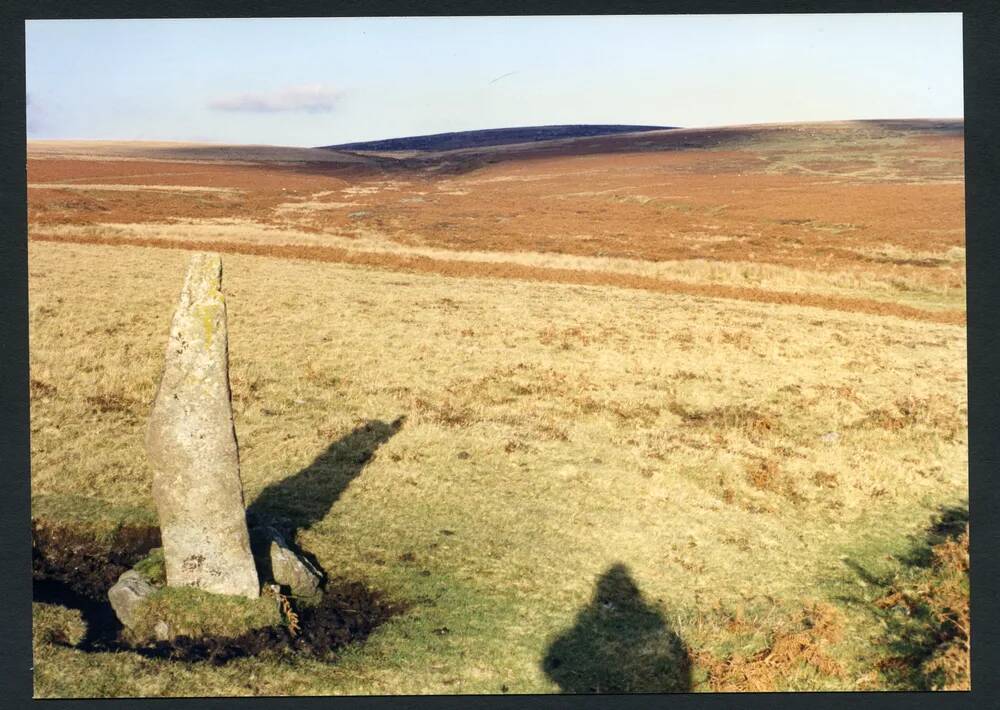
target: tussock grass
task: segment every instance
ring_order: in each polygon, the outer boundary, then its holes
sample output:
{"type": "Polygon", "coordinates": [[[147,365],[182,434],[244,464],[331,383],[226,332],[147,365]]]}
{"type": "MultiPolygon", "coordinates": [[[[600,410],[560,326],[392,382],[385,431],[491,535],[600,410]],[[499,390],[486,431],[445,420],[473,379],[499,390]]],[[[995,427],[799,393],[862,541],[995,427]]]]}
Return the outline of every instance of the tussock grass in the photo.
{"type": "MultiPolygon", "coordinates": [[[[687,652],[693,690],[740,683],[728,669],[761,662],[760,650],[816,645],[788,671],[766,676],[773,690],[856,688],[873,669],[868,619],[838,599],[832,580],[845,573],[841,556],[863,548],[876,557],[922,527],[929,512],[966,496],[965,333],[957,326],[815,309],[590,286],[377,271],[347,265],[226,254],[223,281],[228,304],[233,397],[247,504],[283,513],[326,571],[363,581],[410,606],[334,663],[245,658],[215,669],[119,654],[89,654],[46,643],[35,659],[38,695],[231,695],[555,692],[566,687],[544,662],[560,638],[572,650],[558,675],[608,688],[583,659],[590,648],[617,662],[607,680],[647,689],[682,669],[687,652]],[[599,598],[603,580],[622,565],[639,595],[627,614],[658,633],[636,635],[650,654],[622,654],[599,598]],[[823,614],[803,617],[816,603],[836,606],[843,640],[823,640],[823,614]],[[899,402],[917,403],[900,427],[886,428],[867,416],[899,402]],[[755,629],[734,630],[719,609],[745,611],[755,629]]],[[[142,449],[144,412],[153,398],[170,319],[188,255],[168,250],[32,242],[30,258],[33,495],[57,501],[80,495],[149,510],[150,473],[142,449]]]]}
{"type": "Polygon", "coordinates": [[[274,598],[263,596],[252,600],[237,596],[211,594],[191,587],[163,587],[148,597],[136,608],[133,627],[128,630],[129,640],[139,643],[150,642],[156,639],[155,626],[162,621],[168,625],[170,637],[185,636],[196,639],[208,636],[235,637],[250,630],[282,624],[282,617],[274,598]]]}
{"type": "Polygon", "coordinates": [[[36,602],[32,603],[32,619],[33,625],[32,632],[33,648],[36,652],[52,645],[76,646],[83,640],[87,633],[87,627],[79,610],[71,609],[58,605],[36,602]]]}

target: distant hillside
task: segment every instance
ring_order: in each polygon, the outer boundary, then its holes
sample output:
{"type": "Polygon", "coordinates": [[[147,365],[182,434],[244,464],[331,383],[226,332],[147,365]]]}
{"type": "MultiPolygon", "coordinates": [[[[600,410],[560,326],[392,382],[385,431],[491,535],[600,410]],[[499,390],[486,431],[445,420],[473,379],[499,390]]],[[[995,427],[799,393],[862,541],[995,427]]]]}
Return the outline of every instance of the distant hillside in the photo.
{"type": "Polygon", "coordinates": [[[588,137],[676,128],[669,126],[618,125],[556,125],[478,130],[455,132],[333,145],[320,148],[336,150],[379,151],[441,151],[524,143],[570,138],[588,137]]]}

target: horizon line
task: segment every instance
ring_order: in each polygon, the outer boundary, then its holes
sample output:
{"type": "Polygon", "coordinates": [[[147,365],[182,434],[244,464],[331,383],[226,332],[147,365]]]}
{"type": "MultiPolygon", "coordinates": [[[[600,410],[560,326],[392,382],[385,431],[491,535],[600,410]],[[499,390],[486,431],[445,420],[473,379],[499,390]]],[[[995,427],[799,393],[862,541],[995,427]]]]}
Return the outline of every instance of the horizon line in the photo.
{"type": "MultiPolygon", "coordinates": [[[[276,143],[235,143],[222,140],[200,140],[177,138],[92,138],[62,137],[33,138],[26,136],[26,143],[59,142],[98,143],[169,143],[195,145],[252,146],[329,150],[339,145],[359,144],[487,131],[570,126],[633,126],[647,128],[644,132],[735,128],[866,122],[895,121],[959,121],[964,123],[964,115],[958,116],[922,116],[855,118],[738,123],[708,124],[693,126],[657,126],[649,124],[609,123],[580,123],[536,124],[467,129],[423,134],[412,134],[389,137],[350,141],[322,146],[312,145],[296,145],[276,143]]],[[[547,140],[570,140],[584,137],[554,138],[547,140]]],[[[617,135],[628,135],[626,131],[617,135]]]]}

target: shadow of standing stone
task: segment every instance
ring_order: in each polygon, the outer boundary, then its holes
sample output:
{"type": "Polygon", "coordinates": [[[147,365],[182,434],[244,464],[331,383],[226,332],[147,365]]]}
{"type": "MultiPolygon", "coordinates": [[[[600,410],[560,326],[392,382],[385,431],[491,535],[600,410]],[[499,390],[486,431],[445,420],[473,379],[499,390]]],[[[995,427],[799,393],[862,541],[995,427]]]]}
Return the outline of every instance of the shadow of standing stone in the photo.
{"type": "Polygon", "coordinates": [[[342,438],[334,442],[308,466],[293,475],[265,487],[246,510],[251,526],[271,524],[275,521],[283,521],[285,539],[293,543],[297,531],[306,529],[326,517],[333,505],[374,456],[376,450],[398,432],[406,421],[404,415],[391,422],[371,420],[358,427],[342,438]]]}
{"type": "Polygon", "coordinates": [[[689,692],[691,688],[691,662],[687,646],[657,610],[646,603],[625,565],[619,563],[612,566],[599,578],[591,602],[579,612],[572,627],[558,637],[550,646],[542,663],[543,671],[566,693],[657,693],[689,692]]]}
{"type": "Polygon", "coordinates": [[[246,516],[250,532],[251,546],[261,580],[275,583],[292,596],[304,599],[315,598],[327,577],[317,559],[296,544],[298,530],[306,529],[326,517],[333,505],[374,456],[376,450],[402,428],[406,416],[401,416],[389,423],[377,420],[368,421],[333,443],[308,466],[293,475],[265,487],[248,508],[246,516]]]}

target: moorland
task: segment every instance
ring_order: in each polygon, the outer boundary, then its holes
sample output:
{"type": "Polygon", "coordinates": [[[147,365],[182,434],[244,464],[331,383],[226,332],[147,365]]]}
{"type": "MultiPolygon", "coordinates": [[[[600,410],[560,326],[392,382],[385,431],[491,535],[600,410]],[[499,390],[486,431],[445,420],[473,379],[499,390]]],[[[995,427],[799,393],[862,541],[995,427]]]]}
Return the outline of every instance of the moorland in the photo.
{"type": "Polygon", "coordinates": [[[193,250],[222,253],[229,325],[232,395],[246,502],[253,513],[280,516],[329,577],[373,590],[402,609],[330,659],[266,652],[214,664],[114,652],[69,641],[80,612],[50,599],[35,602],[35,696],[390,694],[924,689],[967,686],[967,448],[963,122],[912,120],[665,129],[442,149],[424,141],[397,151],[137,142],[29,141],[28,169],[32,502],[35,535],[76,541],[59,559],[91,574],[76,589],[99,599],[117,562],[79,541],[137,529],[148,550],[156,533],[143,434],[184,269],[193,250]]]}

